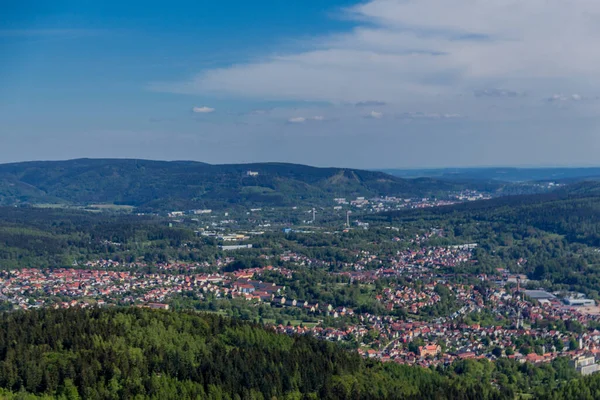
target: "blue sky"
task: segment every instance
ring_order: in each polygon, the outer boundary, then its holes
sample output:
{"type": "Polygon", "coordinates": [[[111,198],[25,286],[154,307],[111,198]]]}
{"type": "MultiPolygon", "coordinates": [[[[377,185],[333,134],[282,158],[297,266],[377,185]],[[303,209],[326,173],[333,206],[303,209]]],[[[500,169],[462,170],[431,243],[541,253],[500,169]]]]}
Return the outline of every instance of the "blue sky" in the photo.
{"type": "Polygon", "coordinates": [[[600,148],[598,50],[600,3],[584,0],[532,0],[526,3],[501,0],[381,0],[354,1],[346,0],[177,1],[7,1],[0,8],[0,162],[87,157],[128,157],[162,159],[190,159],[214,163],[282,161],[320,165],[371,168],[497,165],[597,165],[600,148]]]}

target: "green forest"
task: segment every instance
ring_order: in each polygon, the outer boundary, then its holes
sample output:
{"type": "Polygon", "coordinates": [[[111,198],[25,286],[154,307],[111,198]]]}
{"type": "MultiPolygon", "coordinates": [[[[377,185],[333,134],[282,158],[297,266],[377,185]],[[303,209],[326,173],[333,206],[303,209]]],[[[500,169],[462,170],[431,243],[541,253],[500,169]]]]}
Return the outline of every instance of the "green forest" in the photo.
{"type": "Polygon", "coordinates": [[[446,368],[423,369],[364,359],[331,343],[302,336],[292,337],[275,334],[260,326],[215,315],[158,311],[136,308],[114,308],[110,309],[39,310],[28,312],[4,313],[0,315],[0,382],[4,399],[56,398],[63,399],[117,399],[121,398],[158,399],[496,399],[513,399],[521,393],[551,399],[566,393],[572,398],[592,398],[598,390],[598,378],[574,380],[574,373],[566,360],[558,359],[551,364],[538,367],[528,364],[519,364],[506,359],[494,364],[487,361],[463,360],[446,368]]]}
{"type": "Polygon", "coordinates": [[[164,220],[154,216],[142,216],[113,213],[95,213],[73,210],[31,208],[27,207],[0,207],[0,267],[7,268],[31,266],[42,267],[58,267],[71,266],[74,261],[105,257],[127,261],[145,258],[149,261],[166,261],[169,257],[193,261],[201,257],[207,257],[215,253],[215,245],[203,247],[204,241],[197,238],[192,229],[179,227],[169,227],[164,220]],[[195,251],[182,247],[187,242],[193,242],[195,251]]]}

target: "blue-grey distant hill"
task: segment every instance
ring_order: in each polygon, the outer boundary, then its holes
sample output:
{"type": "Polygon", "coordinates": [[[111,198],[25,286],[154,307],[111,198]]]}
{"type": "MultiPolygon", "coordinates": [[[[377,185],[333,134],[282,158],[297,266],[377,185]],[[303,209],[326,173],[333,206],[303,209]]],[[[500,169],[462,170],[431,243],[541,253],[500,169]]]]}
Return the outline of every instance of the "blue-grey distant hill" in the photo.
{"type": "MultiPolygon", "coordinates": [[[[175,161],[171,162],[127,159],[79,159],[64,161],[42,161],[5,164],[0,165],[0,205],[47,203],[62,203],[80,205],[107,203],[129,205],[148,210],[163,210],[230,207],[235,205],[282,206],[323,203],[335,197],[380,196],[420,197],[440,194],[475,186],[431,178],[404,179],[381,172],[351,169],[331,168],[317,168],[303,165],[272,163],[218,165],[187,161],[175,161]]],[[[484,183],[475,185],[479,189],[494,190],[499,186],[484,183]]]]}
{"type": "Polygon", "coordinates": [[[428,177],[454,181],[491,181],[514,182],[549,181],[566,182],[570,182],[591,179],[600,179],[600,167],[576,168],[521,168],[499,167],[492,167],[488,168],[454,168],[432,169],[385,169],[380,171],[399,177],[406,178],[428,177]]]}

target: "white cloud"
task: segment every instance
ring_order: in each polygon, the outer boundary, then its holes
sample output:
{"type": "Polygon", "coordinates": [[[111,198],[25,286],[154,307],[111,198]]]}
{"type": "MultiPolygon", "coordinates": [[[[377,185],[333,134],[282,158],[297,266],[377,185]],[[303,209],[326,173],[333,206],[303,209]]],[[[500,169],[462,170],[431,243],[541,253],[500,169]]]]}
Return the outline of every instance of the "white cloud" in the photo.
{"type": "Polygon", "coordinates": [[[372,111],[366,116],[369,118],[377,119],[381,119],[384,115],[382,112],[372,111]]]}
{"type": "Polygon", "coordinates": [[[558,93],[560,94],[554,94],[548,98],[547,97],[547,101],[552,102],[569,102],[571,101],[576,102],[584,100],[584,97],[579,94],[566,95],[562,94],[558,93]]]}
{"type": "Polygon", "coordinates": [[[435,110],[441,114],[473,114],[480,118],[494,112],[510,115],[528,115],[526,106],[537,107],[534,100],[545,97],[548,89],[561,93],[577,93],[600,90],[600,77],[596,67],[600,62],[600,0],[367,0],[345,11],[358,25],[351,31],[318,37],[298,51],[278,54],[249,63],[202,71],[187,81],[153,85],[153,89],[178,93],[213,94],[273,100],[323,101],[332,103],[368,107],[385,106],[387,115],[409,107],[435,110]],[[496,98],[514,98],[515,106],[504,105],[502,110],[490,108],[496,98]],[[489,98],[485,105],[480,104],[482,97],[489,98]]]}
{"type": "Polygon", "coordinates": [[[215,108],[207,107],[208,106],[203,106],[201,107],[193,107],[192,111],[195,113],[211,113],[215,111],[215,108]]]}
{"type": "Polygon", "coordinates": [[[303,123],[309,121],[324,121],[326,117],[322,116],[318,115],[319,116],[305,117],[292,117],[288,119],[289,124],[290,123],[303,123]]]}
{"type": "Polygon", "coordinates": [[[288,119],[289,124],[290,123],[302,123],[306,122],[306,118],[304,117],[292,117],[288,119]]]}
{"type": "Polygon", "coordinates": [[[435,113],[413,112],[406,112],[408,113],[403,113],[398,116],[400,119],[423,120],[434,120],[449,119],[453,119],[462,118],[463,116],[459,114],[453,113],[435,113]]]}

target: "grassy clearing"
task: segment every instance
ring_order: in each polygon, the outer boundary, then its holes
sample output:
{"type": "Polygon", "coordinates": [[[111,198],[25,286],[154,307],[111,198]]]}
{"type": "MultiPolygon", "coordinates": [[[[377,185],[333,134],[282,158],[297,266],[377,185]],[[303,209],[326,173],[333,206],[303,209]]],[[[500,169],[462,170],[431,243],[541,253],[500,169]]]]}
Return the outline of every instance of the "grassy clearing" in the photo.
{"type": "Polygon", "coordinates": [[[93,204],[88,206],[89,208],[93,208],[103,210],[127,211],[131,211],[135,209],[135,207],[133,206],[127,205],[105,204],[93,204]]]}
{"type": "Polygon", "coordinates": [[[61,203],[41,203],[39,204],[32,204],[32,207],[36,208],[51,209],[62,209],[73,208],[67,204],[61,203]]]}
{"type": "MultiPolygon", "coordinates": [[[[316,322],[309,322],[298,320],[285,320],[284,318],[284,324],[286,324],[290,322],[292,326],[295,326],[304,325],[302,326],[307,327],[311,328],[316,326],[319,324],[316,322]]],[[[266,324],[276,324],[276,320],[274,319],[265,318],[263,321],[266,324]]],[[[256,318],[256,322],[260,321],[256,318]]]]}

